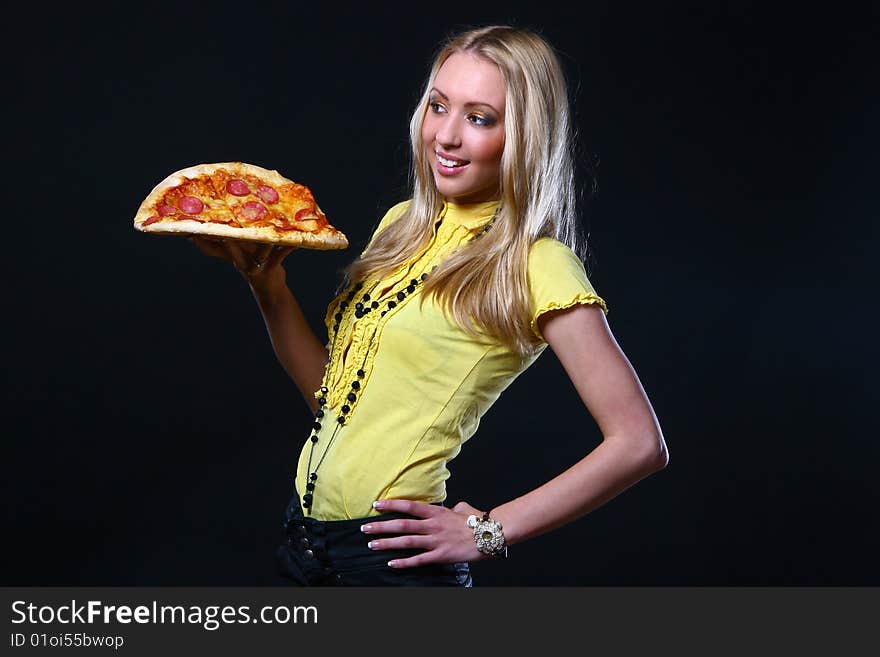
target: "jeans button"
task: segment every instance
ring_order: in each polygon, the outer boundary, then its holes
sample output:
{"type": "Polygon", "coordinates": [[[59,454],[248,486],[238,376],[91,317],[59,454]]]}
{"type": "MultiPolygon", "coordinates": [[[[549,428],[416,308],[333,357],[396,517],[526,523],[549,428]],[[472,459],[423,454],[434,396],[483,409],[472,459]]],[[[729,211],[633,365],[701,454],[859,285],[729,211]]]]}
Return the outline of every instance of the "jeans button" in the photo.
{"type": "Polygon", "coordinates": [[[308,538],[302,538],[300,541],[301,546],[304,548],[309,548],[310,546],[310,542],[308,538]]]}
{"type": "Polygon", "coordinates": [[[311,549],[306,549],[303,554],[303,555],[306,559],[310,559],[314,558],[314,554],[311,549]]]}
{"type": "Polygon", "coordinates": [[[296,531],[301,535],[305,535],[306,533],[306,527],[301,524],[296,526],[296,531]]]}

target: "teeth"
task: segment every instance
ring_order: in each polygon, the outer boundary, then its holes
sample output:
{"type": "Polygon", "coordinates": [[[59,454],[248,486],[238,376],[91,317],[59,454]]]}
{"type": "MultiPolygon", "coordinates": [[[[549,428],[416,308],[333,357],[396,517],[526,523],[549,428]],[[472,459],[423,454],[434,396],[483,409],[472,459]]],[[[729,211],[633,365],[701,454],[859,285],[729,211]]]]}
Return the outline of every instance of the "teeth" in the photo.
{"type": "Polygon", "coordinates": [[[439,162],[447,167],[453,167],[462,166],[466,163],[461,163],[445,159],[438,154],[436,154],[439,162]]]}

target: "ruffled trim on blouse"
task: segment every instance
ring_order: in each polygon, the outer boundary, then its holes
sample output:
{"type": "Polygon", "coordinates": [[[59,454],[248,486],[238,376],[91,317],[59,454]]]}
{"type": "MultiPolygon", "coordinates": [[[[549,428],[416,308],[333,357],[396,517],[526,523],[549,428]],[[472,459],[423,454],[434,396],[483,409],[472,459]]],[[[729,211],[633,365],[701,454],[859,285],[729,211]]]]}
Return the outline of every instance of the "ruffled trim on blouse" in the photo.
{"type": "MultiPolygon", "coordinates": [[[[333,410],[347,403],[350,408],[349,417],[353,416],[359,400],[368,384],[385,324],[406,304],[420,302],[410,294],[402,301],[396,301],[396,308],[379,307],[357,320],[348,308],[334,341],[333,328],[338,307],[346,295],[344,291],[331,302],[325,317],[325,325],[328,331],[328,347],[331,353],[325,372],[328,390],[327,406],[333,410]],[[352,401],[347,398],[351,391],[351,382],[359,380],[360,388],[352,401]],[[360,378],[357,374],[358,369],[364,369],[364,377],[360,378]],[[380,315],[382,310],[386,311],[384,316],[380,315]]],[[[461,223],[443,222],[437,230],[436,222],[431,241],[423,251],[380,282],[371,277],[349,304],[354,306],[365,292],[391,287],[382,297],[384,301],[395,298],[396,293],[405,289],[413,278],[419,279],[422,273],[428,272],[454,249],[463,244],[472,236],[470,230],[461,223]]],[[[321,394],[319,389],[313,395],[319,399],[321,394]]],[[[377,300],[376,295],[371,295],[371,300],[377,300]]]]}
{"type": "Polygon", "coordinates": [[[581,292],[569,301],[562,302],[551,301],[539,307],[536,312],[530,323],[533,333],[541,340],[546,342],[539,330],[537,321],[541,315],[552,310],[559,310],[569,308],[577,304],[581,304],[588,305],[597,304],[602,308],[607,316],[608,310],[606,302],[598,295],[587,292],[581,292]]]}

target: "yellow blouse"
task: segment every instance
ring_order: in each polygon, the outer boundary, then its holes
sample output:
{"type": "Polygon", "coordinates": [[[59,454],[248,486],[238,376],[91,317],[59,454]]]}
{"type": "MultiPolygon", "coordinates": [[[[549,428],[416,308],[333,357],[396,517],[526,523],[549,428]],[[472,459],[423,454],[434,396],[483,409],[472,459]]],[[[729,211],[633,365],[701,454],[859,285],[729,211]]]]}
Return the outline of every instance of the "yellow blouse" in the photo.
{"type": "MultiPolygon", "coordinates": [[[[379,308],[359,318],[346,312],[327,369],[328,393],[320,430],[309,433],[299,457],[295,486],[301,498],[309,478],[310,435],[318,435],[311,461],[311,472],[320,461],[310,516],[322,520],[336,520],[378,515],[371,502],[381,498],[403,498],[429,503],[446,500],[445,480],[451,475],[445,464],[458,454],[462,445],[476,432],[480,420],[506,387],[544,352],[546,341],[531,358],[523,359],[498,342],[487,338],[474,339],[449,320],[432,297],[419,307],[420,298],[408,298],[382,317],[379,308]],[[345,424],[337,428],[341,405],[350,405],[345,424]],[[354,402],[347,398],[354,380],[361,382],[354,402]]],[[[533,331],[542,340],[536,321],[542,313],[580,303],[599,304],[607,314],[607,306],[590,284],[582,262],[565,244],[545,236],[531,246],[528,265],[533,331]]],[[[468,205],[444,204],[428,247],[394,273],[381,280],[372,295],[374,299],[402,290],[489,223],[498,205],[494,202],[468,205]]],[[[408,201],[392,207],[382,219],[374,235],[403,214],[408,201]]],[[[325,322],[330,338],[342,293],[329,306],[325,322]]]]}

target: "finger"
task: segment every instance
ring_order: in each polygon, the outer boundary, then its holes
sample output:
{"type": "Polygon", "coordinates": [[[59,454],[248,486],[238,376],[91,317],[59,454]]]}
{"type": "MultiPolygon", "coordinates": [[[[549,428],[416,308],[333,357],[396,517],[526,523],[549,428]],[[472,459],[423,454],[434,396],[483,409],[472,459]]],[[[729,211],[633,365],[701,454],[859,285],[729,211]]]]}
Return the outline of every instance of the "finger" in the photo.
{"type": "Polygon", "coordinates": [[[266,260],[266,269],[273,267],[279,263],[297,247],[290,246],[292,247],[275,246],[269,255],[266,260]]]}
{"type": "Polygon", "coordinates": [[[417,535],[409,535],[399,537],[378,539],[374,539],[368,542],[368,547],[372,550],[405,549],[419,548],[424,549],[432,548],[436,547],[436,540],[433,536],[417,535]]]}
{"type": "Polygon", "coordinates": [[[271,244],[264,244],[260,243],[257,247],[255,251],[255,256],[261,261],[265,262],[273,250],[275,245],[271,244]]]}
{"type": "Polygon", "coordinates": [[[216,243],[200,237],[191,237],[187,239],[192,243],[204,254],[213,257],[224,259],[228,259],[228,254],[223,248],[216,243]]]}
{"type": "Polygon", "coordinates": [[[429,533],[431,527],[425,525],[423,520],[403,519],[397,519],[385,521],[367,523],[361,526],[361,532],[369,534],[424,534],[429,533]]]}
{"type": "Polygon", "coordinates": [[[243,250],[240,244],[233,240],[224,240],[223,243],[224,247],[229,254],[235,265],[240,271],[244,271],[248,270],[250,262],[248,257],[243,250]]]}
{"type": "Polygon", "coordinates": [[[396,559],[388,561],[388,565],[393,568],[407,568],[427,565],[433,563],[440,563],[440,558],[435,553],[434,551],[429,551],[404,559],[396,559]]]}
{"type": "Polygon", "coordinates": [[[252,253],[252,261],[254,266],[258,269],[268,269],[267,260],[273,249],[273,245],[260,243],[256,245],[252,253]]]}
{"type": "Polygon", "coordinates": [[[400,499],[385,499],[379,500],[373,503],[373,507],[383,512],[393,511],[405,513],[423,518],[427,518],[432,517],[446,510],[445,508],[437,505],[427,504],[410,500],[400,499]]]}

